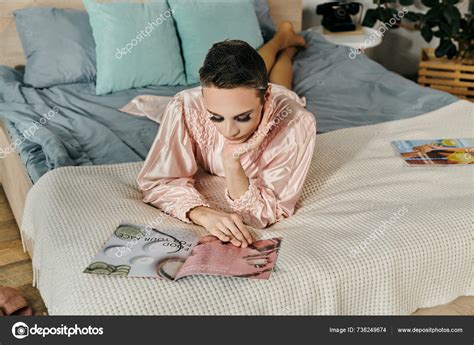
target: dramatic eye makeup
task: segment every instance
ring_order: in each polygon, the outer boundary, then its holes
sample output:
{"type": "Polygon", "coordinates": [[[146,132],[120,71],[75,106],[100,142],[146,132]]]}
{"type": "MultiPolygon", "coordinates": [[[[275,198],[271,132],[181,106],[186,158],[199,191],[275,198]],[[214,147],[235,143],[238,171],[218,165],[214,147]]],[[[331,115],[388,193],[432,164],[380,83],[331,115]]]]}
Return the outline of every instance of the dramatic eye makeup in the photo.
{"type": "Polygon", "coordinates": [[[247,122],[251,119],[250,117],[251,113],[246,114],[241,116],[236,117],[235,120],[237,120],[239,122],[247,122]]]}
{"type": "Polygon", "coordinates": [[[225,119],[223,117],[219,117],[214,115],[210,115],[212,116],[209,116],[209,119],[213,122],[221,122],[225,119]]]}
{"type": "MultiPolygon", "coordinates": [[[[249,110],[249,111],[242,113],[238,115],[234,116],[234,120],[238,121],[239,122],[247,122],[252,118],[250,117],[253,112],[253,110],[249,110]]],[[[214,122],[220,122],[224,121],[224,117],[220,116],[222,115],[215,114],[208,110],[209,114],[210,114],[209,119],[214,122]]]]}

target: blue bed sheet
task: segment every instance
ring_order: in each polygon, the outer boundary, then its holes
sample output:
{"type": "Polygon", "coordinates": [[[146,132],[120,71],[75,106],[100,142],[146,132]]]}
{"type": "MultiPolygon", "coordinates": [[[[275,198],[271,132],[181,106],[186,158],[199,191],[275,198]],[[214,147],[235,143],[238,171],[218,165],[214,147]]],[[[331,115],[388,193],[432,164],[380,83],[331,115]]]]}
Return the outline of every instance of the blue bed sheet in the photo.
{"type": "MultiPolygon", "coordinates": [[[[147,119],[128,115],[117,110],[139,94],[146,94],[170,96],[184,89],[196,86],[155,86],[124,91],[96,97],[94,84],[73,84],[37,89],[23,83],[23,74],[5,66],[0,66],[0,119],[4,120],[15,144],[13,149],[19,153],[34,183],[47,171],[59,167],[73,165],[96,165],[139,161],[144,159],[158,130],[159,125],[147,119]],[[43,116],[54,109],[58,112],[42,125],[37,125],[43,116]],[[26,136],[36,124],[34,134],[26,136]]],[[[309,44],[309,48],[298,53],[294,62],[294,81],[293,90],[307,99],[307,109],[316,115],[318,132],[325,132],[338,129],[410,117],[425,113],[456,101],[455,97],[445,93],[420,86],[389,71],[361,54],[355,60],[349,59],[349,49],[328,42],[316,32],[304,31],[303,35],[309,44]]]]}
{"type": "Polygon", "coordinates": [[[331,43],[324,39],[319,33],[311,31],[301,32],[309,44],[308,50],[298,53],[294,61],[293,89],[298,95],[307,97],[307,108],[315,114],[317,121],[318,132],[326,132],[338,129],[371,124],[407,118],[429,112],[459,100],[450,94],[421,86],[395,73],[389,71],[379,64],[362,54],[353,59],[349,58],[350,48],[331,43]]]}

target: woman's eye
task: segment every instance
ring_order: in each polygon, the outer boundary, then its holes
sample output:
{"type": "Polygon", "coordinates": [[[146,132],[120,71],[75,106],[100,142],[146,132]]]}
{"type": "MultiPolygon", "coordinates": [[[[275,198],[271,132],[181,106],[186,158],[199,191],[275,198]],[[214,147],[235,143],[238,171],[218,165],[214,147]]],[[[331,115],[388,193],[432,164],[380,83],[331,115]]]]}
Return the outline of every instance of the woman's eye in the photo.
{"type": "Polygon", "coordinates": [[[209,119],[214,122],[222,122],[224,119],[225,118],[213,116],[210,116],[209,119]]]}
{"type": "Polygon", "coordinates": [[[236,119],[237,121],[242,122],[246,122],[250,120],[250,114],[249,114],[244,117],[240,117],[236,119]]]}

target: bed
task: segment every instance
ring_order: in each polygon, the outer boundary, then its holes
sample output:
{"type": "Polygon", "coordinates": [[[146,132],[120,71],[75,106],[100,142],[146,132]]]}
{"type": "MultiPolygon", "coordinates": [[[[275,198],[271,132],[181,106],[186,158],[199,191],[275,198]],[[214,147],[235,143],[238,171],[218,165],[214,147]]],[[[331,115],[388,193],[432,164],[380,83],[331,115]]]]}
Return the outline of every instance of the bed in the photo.
{"type": "MultiPolygon", "coordinates": [[[[315,151],[303,192],[295,215],[264,230],[251,229],[255,239],[283,237],[275,269],[270,279],[263,281],[207,276],[195,276],[172,282],[143,278],[123,278],[91,275],[81,273],[122,220],[143,224],[158,224],[157,229],[178,228],[204,236],[205,228],[185,224],[141,202],[141,193],[137,190],[136,177],[142,162],[120,164],[57,168],[41,178],[28,195],[22,231],[25,245],[33,254],[34,278],[51,315],[139,315],[407,315],[420,308],[444,304],[458,297],[474,294],[472,209],[474,194],[472,175],[474,166],[456,166],[432,168],[408,167],[393,151],[390,140],[418,137],[467,137],[473,134],[474,105],[466,101],[460,101],[421,116],[374,125],[337,130],[317,136],[315,151]]],[[[222,190],[225,180],[201,172],[196,178],[197,186],[212,206],[225,207],[222,190]]]]}
{"type": "MultiPolygon", "coordinates": [[[[105,96],[95,96],[93,84],[78,84],[60,85],[43,89],[34,89],[23,83],[22,68],[12,68],[25,62],[15,30],[13,18],[0,16],[0,48],[8,53],[0,57],[0,67],[0,93],[3,102],[0,106],[0,116],[3,122],[0,140],[2,147],[10,146],[41,112],[48,111],[53,105],[60,109],[51,126],[22,144],[18,151],[7,155],[0,161],[3,187],[25,239],[25,245],[32,256],[35,269],[54,272],[54,265],[41,266],[49,260],[59,260],[58,255],[44,258],[42,254],[49,251],[44,246],[37,252],[34,244],[43,241],[48,232],[41,233],[48,225],[41,222],[38,217],[42,209],[53,220],[60,216],[53,210],[47,211],[39,207],[42,192],[47,191],[43,198],[59,207],[54,178],[75,171],[86,174],[85,180],[100,176],[103,166],[107,174],[125,174],[129,178],[118,183],[133,195],[134,186],[131,177],[146,155],[159,126],[146,118],[133,117],[117,110],[137,95],[144,94],[172,96],[184,87],[148,87],[118,92],[105,96]],[[31,193],[29,206],[25,208],[26,196],[34,184],[35,193],[31,193]],[[29,217],[23,220],[26,209],[29,217]]],[[[294,91],[306,99],[308,109],[317,116],[318,132],[327,132],[326,138],[342,138],[340,130],[360,126],[360,133],[356,127],[354,136],[358,137],[365,127],[382,122],[399,121],[440,109],[446,114],[454,109],[470,110],[469,104],[464,103],[459,109],[457,98],[443,92],[421,87],[387,70],[364,56],[354,60],[350,59],[348,48],[331,44],[315,32],[302,31],[311,48],[298,54],[294,63],[294,91]]],[[[429,306],[446,302],[449,298],[463,294],[472,294],[472,285],[458,281],[457,291],[446,289],[435,298],[425,296],[423,302],[416,298],[404,309],[399,305],[385,306],[387,313],[409,313],[413,307],[429,306]]],[[[301,29],[301,1],[270,0],[271,15],[275,23],[289,19],[297,29],[301,29]]],[[[32,6],[48,6],[82,8],[81,0],[53,1],[40,0],[20,3],[0,3],[0,13],[8,13],[17,8],[32,6]]],[[[38,285],[48,307],[61,313],[99,313],[98,309],[91,310],[67,309],[63,303],[55,299],[61,291],[38,285]]],[[[338,308],[303,310],[307,313],[334,313],[383,312],[383,306],[376,306],[382,309],[362,309],[359,305],[356,309],[338,308]]],[[[106,237],[94,237],[94,242],[87,242],[88,255],[106,237]]],[[[112,213],[103,215],[109,221],[103,225],[101,236],[110,230],[112,213]]],[[[256,314],[263,309],[237,309],[233,312],[256,314]]],[[[465,247],[458,263],[465,265],[468,254],[465,247]]],[[[123,202],[140,203],[136,194],[131,200],[121,196],[123,202]]],[[[160,211],[146,207],[147,217],[160,211]]],[[[52,278],[43,274],[42,285],[52,278]]],[[[57,189],[66,188],[58,178],[57,189]]],[[[67,209],[76,207],[73,199],[67,209]]],[[[79,293],[75,302],[80,303],[81,298],[79,293]]],[[[262,312],[279,313],[274,309],[262,312]]],[[[106,285],[116,283],[103,281],[106,285]]],[[[130,309],[127,313],[138,313],[130,309]]],[[[356,159],[360,152],[354,152],[356,159]]]]}

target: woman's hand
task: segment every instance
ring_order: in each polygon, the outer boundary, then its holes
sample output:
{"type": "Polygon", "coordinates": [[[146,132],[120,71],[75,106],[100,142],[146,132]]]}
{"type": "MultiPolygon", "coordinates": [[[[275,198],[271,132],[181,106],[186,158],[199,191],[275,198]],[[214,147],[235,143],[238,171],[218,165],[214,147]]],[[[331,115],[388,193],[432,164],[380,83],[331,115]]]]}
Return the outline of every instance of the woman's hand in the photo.
{"type": "Polygon", "coordinates": [[[196,207],[189,212],[189,217],[194,223],[202,226],[208,230],[213,235],[217,237],[224,242],[229,242],[238,247],[246,247],[253,242],[250,233],[238,215],[234,214],[230,214],[206,207],[196,207]]]}
{"type": "Polygon", "coordinates": [[[233,144],[228,142],[225,142],[221,155],[221,159],[222,159],[224,163],[239,160],[242,155],[246,153],[257,149],[261,145],[273,123],[268,121],[268,120],[265,116],[260,124],[257,130],[253,134],[246,142],[237,144],[233,144]]]}
{"type": "Polygon", "coordinates": [[[238,161],[242,155],[246,153],[257,149],[265,138],[267,132],[261,131],[255,131],[253,135],[244,143],[234,144],[226,142],[224,145],[221,155],[221,158],[224,163],[231,163],[234,161],[238,161]]]}

